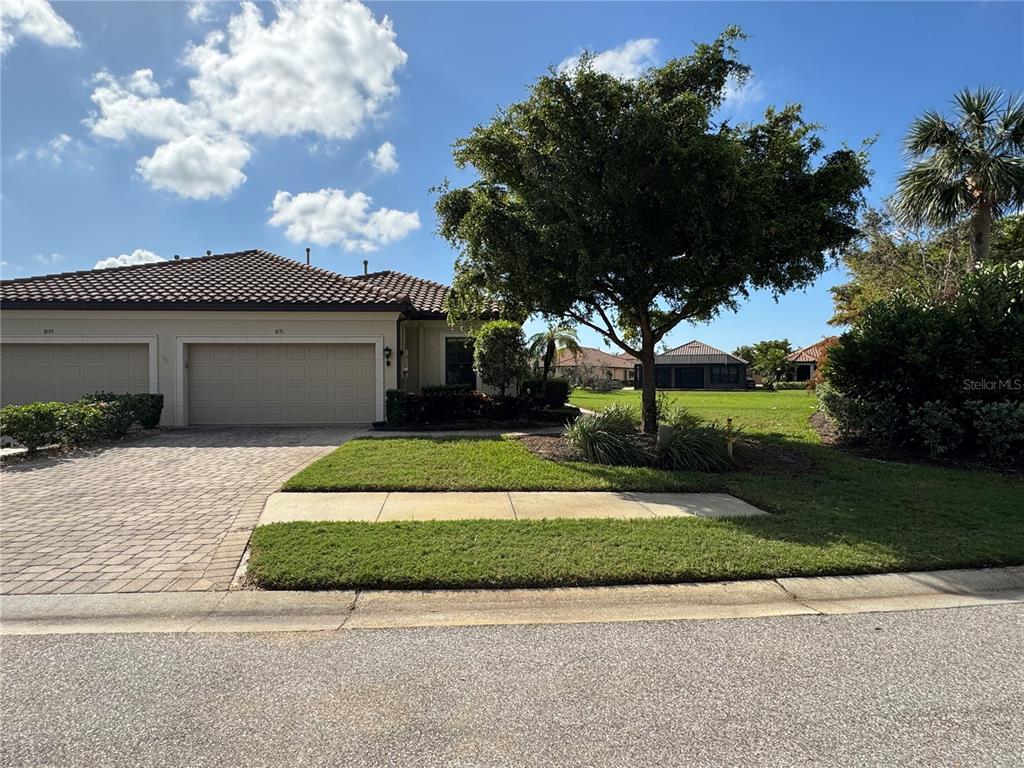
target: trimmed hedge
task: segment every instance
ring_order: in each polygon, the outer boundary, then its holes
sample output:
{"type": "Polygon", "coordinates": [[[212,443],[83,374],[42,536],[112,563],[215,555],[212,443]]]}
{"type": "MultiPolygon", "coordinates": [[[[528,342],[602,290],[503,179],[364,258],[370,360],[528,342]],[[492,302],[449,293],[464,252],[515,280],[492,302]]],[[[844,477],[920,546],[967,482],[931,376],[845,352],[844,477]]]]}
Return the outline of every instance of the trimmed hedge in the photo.
{"type": "Polygon", "coordinates": [[[73,403],[53,402],[6,406],[0,410],[0,435],[11,438],[25,447],[32,454],[41,446],[58,443],[68,446],[84,445],[123,436],[136,421],[146,428],[156,427],[163,407],[163,394],[129,394],[95,393],[73,403]]]}
{"type": "Polygon", "coordinates": [[[571,386],[569,380],[562,378],[549,378],[545,381],[542,377],[530,377],[523,380],[520,385],[521,394],[532,396],[540,400],[549,408],[557,409],[565,406],[571,393],[571,386]]]}
{"type": "Polygon", "coordinates": [[[546,408],[543,400],[531,394],[489,396],[477,391],[463,391],[447,388],[425,388],[421,393],[410,393],[399,390],[388,390],[386,394],[385,417],[388,426],[409,426],[436,425],[469,422],[509,422],[532,419],[560,421],[573,419],[580,413],[574,407],[546,408]]]}

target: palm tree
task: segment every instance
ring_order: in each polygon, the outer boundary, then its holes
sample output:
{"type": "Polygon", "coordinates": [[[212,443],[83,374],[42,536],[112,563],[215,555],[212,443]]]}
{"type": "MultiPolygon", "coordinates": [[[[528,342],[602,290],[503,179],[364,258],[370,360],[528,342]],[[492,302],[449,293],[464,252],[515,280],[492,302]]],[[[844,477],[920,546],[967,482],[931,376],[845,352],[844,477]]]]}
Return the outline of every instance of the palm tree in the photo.
{"type": "Polygon", "coordinates": [[[912,166],[899,177],[895,212],[909,226],[947,227],[966,219],[970,230],[968,272],[989,259],[993,220],[1024,206],[1024,101],[1019,97],[1004,98],[1003,91],[992,89],[965,90],[954,96],[955,107],[952,121],[935,111],[929,111],[914,121],[905,140],[905,151],[912,166]]]}
{"type": "Polygon", "coordinates": [[[534,334],[528,339],[528,350],[531,357],[542,357],[543,369],[542,379],[546,381],[557,351],[562,350],[569,350],[573,356],[579,355],[582,351],[577,335],[576,329],[570,324],[564,321],[560,321],[549,325],[545,331],[534,334]]]}

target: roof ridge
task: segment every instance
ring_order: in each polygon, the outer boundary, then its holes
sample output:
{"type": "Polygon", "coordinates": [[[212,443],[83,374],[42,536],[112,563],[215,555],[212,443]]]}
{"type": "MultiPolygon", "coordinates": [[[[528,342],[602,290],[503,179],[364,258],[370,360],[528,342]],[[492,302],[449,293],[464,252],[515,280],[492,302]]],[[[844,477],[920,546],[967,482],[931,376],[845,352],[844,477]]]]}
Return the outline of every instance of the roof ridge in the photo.
{"type": "Polygon", "coordinates": [[[450,287],[447,284],[403,272],[399,270],[387,269],[389,270],[380,270],[362,275],[350,276],[355,279],[364,280],[374,277],[395,275],[422,283],[430,284],[435,287],[445,289],[450,287]]]}
{"type": "Polygon", "coordinates": [[[262,254],[280,257],[275,254],[257,249],[247,249],[240,251],[181,258],[162,259],[161,261],[138,264],[119,265],[111,267],[88,269],[4,279],[0,282],[5,284],[12,283],[24,283],[36,280],[49,279],[101,273],[117,272],[165,267],[176,264],[189,263],[197,261],[205,261],[256,254],[262,254]]]}
{"type": "MultiPolygon", "coordinates": [[[[256,249],[252,252],[286,262],[291,262],[303,269],[310,270],[327,277],[347,283],[357,282],[350,277],[326,268],[304,263],[296,259],[260,249],[256,249]]],[[[401,294],[371,283],[365,284],[359,283],[360,287],[368,287],[382,297],[394,300],[409,302],[409,295],[401,294]]]]}

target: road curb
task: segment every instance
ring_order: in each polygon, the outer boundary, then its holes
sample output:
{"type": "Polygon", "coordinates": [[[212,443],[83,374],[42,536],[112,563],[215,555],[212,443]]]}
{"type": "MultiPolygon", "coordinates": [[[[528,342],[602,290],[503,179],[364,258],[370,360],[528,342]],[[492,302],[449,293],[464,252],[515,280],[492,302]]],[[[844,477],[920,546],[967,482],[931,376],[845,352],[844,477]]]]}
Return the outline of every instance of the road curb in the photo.
{"type": "Polygon", "coordinates": [[[0,595],[0,635],[157,632],[170,633],[337,631],[396,628],[726,619],[915,610],[1024,602],[1024,566],[1004,568],[680,584],[544,589],[401,591],[264,592],[256,591],[82,595],[0,595]]]}

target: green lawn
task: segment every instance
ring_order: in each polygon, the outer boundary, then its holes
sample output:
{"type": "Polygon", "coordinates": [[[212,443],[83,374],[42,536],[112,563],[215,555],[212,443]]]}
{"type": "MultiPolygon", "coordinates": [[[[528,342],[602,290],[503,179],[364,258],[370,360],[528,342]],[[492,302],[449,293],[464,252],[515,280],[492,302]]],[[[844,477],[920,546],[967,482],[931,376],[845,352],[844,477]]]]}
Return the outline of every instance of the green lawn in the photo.
{"type": "Polygon", "coordinates": [[[350,441],[289,479],[282,488],[287,491],[460,490],[486,491],[491,490],[697,490],[721,486],[720,480],[712,476],[645,468],[598,466],[580,462],[560,464],[537,457],[517,440],[492,437],[396,438],[364,438],[350,441]]]}
{"type": "MultiPolygon", "coordinates": [[[[724,423],[727,418],[732,417],[736,426],[740,426],[749,434],[794,438],[810,442],[818,442],[817,435],[809,425],[808,418],[817,408],[815,394],[804,390],[768,391],[749,391],[719,392],[697,391],[666,391],[663,396],[685,407],[707,420],[716,420],[724,423]]],[[[640,407],[640,392],[636,390],[621,390],[609,392],[597,392],[578,390],[572,393],[570,400],[573,405],[595,411],[602,410],[613,402],[623,402],[640,407]]]]}
{"type": "MultiPolygon", "coordinates": [[[[812,470],[797,474],[726,473],[721,475],[555,463],[535,456],[519,441],[484,437],[369,438],[351,441],[290,479],[285,490],[708,490],[729,492],[774,514],[768,517],[717,521],[691,518],[647,520],[467,521],[411,523],[284,523],[255,529],[248,572],[258,585],[271,589],[500,587],[638,583],[916,570],[1024,563],[1024,480],[994,474],[861,458],[821,445],[806,420],[814,409],[814,397],[802,391],[715,393],[677,392],[668,395],[708,419],[734,418],[736,425],[767,443],[806,454],[815,462],[812,470]]],[[[572,403],[597,410],[616,400],[639,403],[639,392],[574,393],[572,403]]]]}

